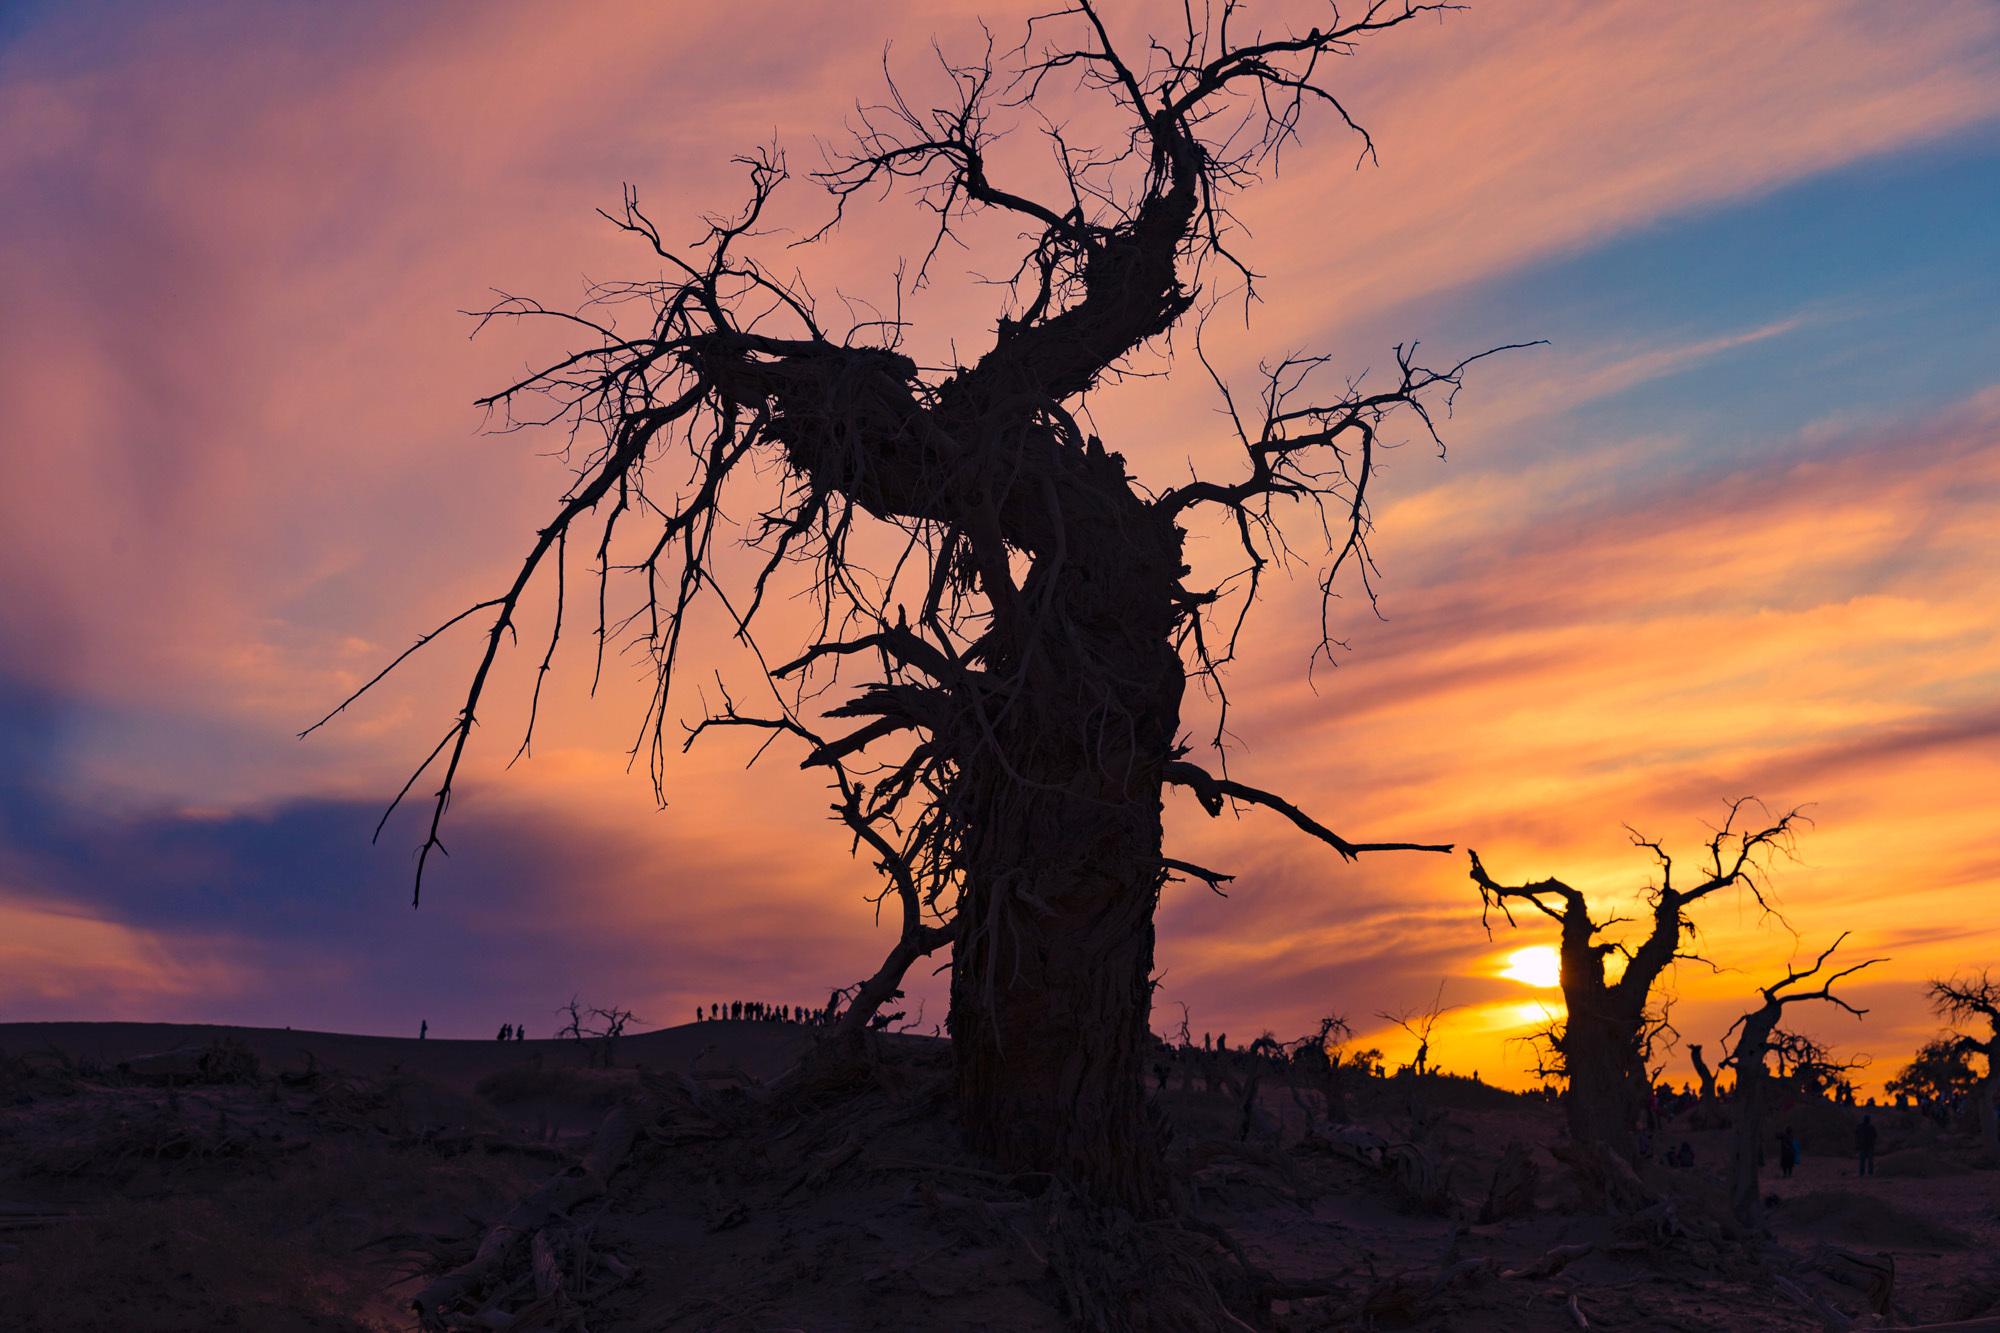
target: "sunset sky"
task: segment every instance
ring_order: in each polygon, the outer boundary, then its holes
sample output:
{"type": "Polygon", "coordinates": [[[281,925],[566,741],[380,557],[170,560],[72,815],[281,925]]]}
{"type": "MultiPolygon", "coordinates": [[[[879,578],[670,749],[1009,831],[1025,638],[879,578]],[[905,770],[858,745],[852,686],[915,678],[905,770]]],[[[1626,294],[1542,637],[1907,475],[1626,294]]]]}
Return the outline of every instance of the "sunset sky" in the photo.
{"type": "MultiPolygon", "coordinates": [[[[9,5],[0,24],[0,1020],[145,1018],[481,1037],[510,1020],[541,1036],[572,993],[674,1024],[713,998],[813,1001],[871,971],[888,944],[816,782],[781,753],[745,772],[746,747],[705,743],[672,767],[665,810],[623,754],[639,719],[640,663],[616,658],[592,701],[584,625],[557,661],[534,754],[505,772],[539,651],[533,635],[509,659],[445,835],[452,853],[408,906],[420,811],[368,842],[379,811],[449,721],[477,644],[448,638],[337,724],[302,742],[294,735],[432,625],[501,587],[567,477],[549,439],[488,433],[472,403],[553,344],[464,317],[497,289],[573,305],[588,282],[656,271],[597,215],[629,181],[675,241],[741,197],[732,154],[777,139],[803,176],[889,62],[921,89],[931,40],[968,52],[983,13],[1005,48],[1038,6],[742,0],[730,5],[9,5]]],[[[1352,588],[1334,618],[1348,649],[1308,674],[1319,605],[1310,569],[1271,587],[1231,681],[1234,774],[1288,795],[1349,837],[1456,841],[1510,881],[1554,875],[1629,906],[1649,881],[1625,823],[1692,855],[1735,795],[1808,808],[1815,825],[1770,876],[1782,922],[1725,893],[1698,912],[1708,969],[1678,970],[1676,1027],[1712,1044],[1757,982],[1851,929],[1853,957],[1888,956],[1847,988],[1870,1016],[1814,1015],[1806,1028],[1877,1058],[1876,1082],[1933,1028],[1923,979],[2000,956],[2000,8],[1981,0],[1909,4],[1489,3],[1370,40],[1336,78],[1380,149],[1375,167],[1326,118],[1239,209],[1264,302],[1217,316],[1216,354],[1236,376],[1295,349],[1324,349],[1357,374],[1414,336],[1441,358],[1535,338],[1549,346],[1481,363],[1446,426],[1449,457],[1416,442],[1392,455],[1378,489],[1379,619],[1352,588]]],[[[1228,899],[1170,884],[1160,912],[1160,1028],[1294,1036],[1334,1009],[1397,1056],[1409,1045],[1373,1015],[1445,1001],[1435,1050],[1447,1067],[1517,1083],[1553,992],[1510,955],[1553,939],[1539,919],[1486,936],[1462,855],[1339,859],[1257,811],[1217,821],[1170,795],[1169,852],[1237,875],[1228,899]]],[[[1107,443],[1157,486],[1229,459],[1213,390],[1183,348],[1169,378],[1132,381],[1091,404],[1107,443]]],[[[822,292],[884,302],[925,218],[897,199],[869,203],[823,246],[786,253],[822,292]]],[[[907,311],[926,347],[981,347],[997,307],[972,275],[1011,266],[1004,228],[946,256],[907,311]]],[[[694,717],[702,681],[749,685],[755,666],[705,619],[678,716],[694,717]]],[[[783,226],[821,221],[824,202],[802,178],[787,191],[783,226]]],[[[925,1028],[943,1016],[940,984],[924,983],[925,1028]]],[[[1143,8],[1112,10],[1136,46],[1143,8]]]]}

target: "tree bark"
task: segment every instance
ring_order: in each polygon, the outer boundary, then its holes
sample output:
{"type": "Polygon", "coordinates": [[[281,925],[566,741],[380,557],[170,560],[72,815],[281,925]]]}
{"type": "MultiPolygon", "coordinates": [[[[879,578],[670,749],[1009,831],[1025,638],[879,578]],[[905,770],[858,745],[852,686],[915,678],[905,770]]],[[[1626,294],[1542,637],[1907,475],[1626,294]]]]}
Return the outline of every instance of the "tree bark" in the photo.
{"type": "Polygon", "coordinates": [[[1700,1103],[1704,1109],[1712,1109],[1716,1101],[1716,1080],[1703,1055],[1703,1047],[1699,1044],[1695,1044],[1690,1047],[1690,1058],[1700,1084],[1700,1103]]]}
{"type": "Polygon", "coordinates": [[[1762,1201],[1759,1166],[1762,1143],[1765,1080],[1760,1067],[1758,1072],[1746,1075],[1740,1067],[1737,1074],[1730,1188],[1731,1208],[1736,1220],[1745,1228],[1756,1228],[1762,1224],[1762,1201]]]}
{"type": "Polygon", "coordinates": [[[1735,1107],[1730,1190],[1732,1212],[1739,1224],[1748,1229],[1759,1228],[1763,1221],[1759,1164],[1763,1134],[1763,1112],[1769,1085],[1764,1056],[1780,1010],[1754,1012],[1746,1022],[1731,1059],[1735,1070],[1735,1107]]]}
{"type": "Polygon", "coordinates": [[[1604,1147],[1630,1162],[1634,1155],[1634,1128],[1643,1107],[1644,1071],[1639,1047],[1644,1018],[1644,1004],[1651,978],[1635,973],[1643,959],[1635,959],[1619,985],[1608,984],[1604,978],[1603,947],[1595,942],[1595,928],[1580,905],[1564,917],[1561,949],[1561,979],[1567,1013],[1557,1046],[1568,1085],[1563,1102],[1572,1141],[1604,1147]]]}
{"type": "Polygon", "coordinates": [[[1996,1108],[2000,1108],[2000,1058],[1996,1058],[1996,1051],[2000,1051],[2000,1036],[1981,1047],[1987,1063],[1987,1069],[1972,1098],[1974,1110],[1980,1119],[1979,1134],[1986,1156],[1991,1160],[2000,1161],[2000,1114],[1996,1114],[1996,1108]]]}
{"type": "Polygon", "coordinates": [[[953,959],[952,1030],[965,1132],[972,1145],[1009,1169],[1046,1171],[1076,1185],[1098,1202],[1150,1213],[1164,1204],[1157,1143],[1143,1094],[1155,942],[1153,916],[1162,880],[1161,777],[1175,740],[1184,676],[1171,640],[1173,578],[1179,566],[1179,537],[1121,495],[1105,497],[1124,530],[1072,522],[1069,533],[1090,547],[1039,562],[1016,598],[995,599],[1040,608],[1018,637],[1002,622],[995,638],[1015,660],[992,663],[993,676],[1023,681],[1015,697],[992,720],[993,760],[965,773],[970,836],[953,959]]]}
{"type": "Polygon", "coordinates": [[[1631,1161],[1635,1150],[1633,1130],[1641,1107],[1635,1094],[1633,1070],[1635,1055],[1626,1027],[1599,1015],[1572,1010],[1568,1017],[1562,1052],[1569,1085],[1564,1102],[1569,1133],[1575,1142],[1598,1144],[1631,1161]]]}

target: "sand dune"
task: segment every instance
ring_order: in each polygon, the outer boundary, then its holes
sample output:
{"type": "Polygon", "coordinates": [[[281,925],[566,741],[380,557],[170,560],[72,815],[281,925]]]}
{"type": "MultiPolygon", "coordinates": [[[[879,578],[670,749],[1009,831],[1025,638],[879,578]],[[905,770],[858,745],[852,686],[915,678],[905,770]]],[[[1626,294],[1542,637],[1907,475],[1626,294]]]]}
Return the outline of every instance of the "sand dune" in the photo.
{"type": "MultiPolygon", "coordinates": [[[[111,1066],[143,1056],[227,1040],[241,1042],[271,1071],[305,1064],[308,1053],[321,1066],[367,1077],[392,1072],[412,1073],[464,1092],[497,1071],[529,1063],[587,1065],[589,1052],[577,1041],[548,1039],[513,1042],[357,1035],[301,1029],[220,1025],[123,1022],[0,1023],[0,1052],[19,1054],[53,1047],[81,1060],[111,1066]]],[[[685,1070],[707,1050],[712,1060],[733,1063],[758,1078],[772,1078],[790,1063],[807,1037],[804,1029],[790,1024],[743,1021],[720,1021],[679,1026],[623,1036],[617,1046],[618,1063],[685,1070]]]]}

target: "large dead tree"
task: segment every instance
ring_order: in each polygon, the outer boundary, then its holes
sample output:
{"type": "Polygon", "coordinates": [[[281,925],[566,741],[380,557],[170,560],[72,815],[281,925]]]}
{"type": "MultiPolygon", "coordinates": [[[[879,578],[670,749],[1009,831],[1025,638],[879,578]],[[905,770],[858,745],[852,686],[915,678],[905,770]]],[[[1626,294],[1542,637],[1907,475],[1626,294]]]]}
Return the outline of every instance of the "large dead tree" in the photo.
{"type": "Polygon", "coordinates": [[[1981,1055],[1986,1069],[1975,1087],[1973,1103],[1982,1144],[1988,1157],[2000,1161],[2000,981],[1995,981],[1985,969],[1981,971],[1930,982],[1928,988],[1933,1012],[1954,1026],[1983,1021],[1987,1029],[1984,1038],[1962,1032],[1954,1033],[1954,1044],[1961,1053],[1981,1055]]]}
{"type": "Polygon", "coordinates": [[[1777,1047],[1778,1030],[1787,1005],[1824,1000],[1859,1018],[1868,1012],[1833,994],[1833,986],[1846,977],[1885,960],[1875,957],[1828,974],[1817,989],[1800,991],[1792,988],[1819,975],[1830,957],[1848,937],[1844,932],[1805,969],[1789,968],[1785,977],[1759,990],[1763,1003],[1738,1019],[1724,1035],[1724,1041],[1735,1038],[1725,1064],[1735,1072],[1734,1125],[1730,1190],[1732,1211],[1740,1224],[1753,1229],[1762,1222],[1762,1201],[1758,1172],[1764,1129],[1764,1112],[1771,1093],[1771,1073],[1765,1061],[1777,1047]]]}
{"type": "Polygon", "coordinates": [[[1549,1071],[1566,1079],[1564,1102],[1569,1132],[1576,1143],[1601,1146],[1630,1160],[1635,1130],[1650,1081],[1646,1063],[1653,1037],[1665,1027],[1665,1013],[1654,1001],[1655,988],[1665,970],[1678,959],[1699,959],[1683,947],[1696,930],[1687,913],[1694,904],[1728,887],[1741,886],[1768,912],[1762,881],[1769,852],[1789,852],[1801,817],[1796,810],[1760,827],[1740,826],[1747,812],[1760,807],[1747,798],[1732,802],[1727,819],[1708,841],[1695,884],[1676,886],[1674,860],[1660,842],[1632,833],[1633,845],[1646,849],[1659,865],[1659,881],[1648,889],[1649,921],[1635,948],[1604,933],[1629,920],[1615,916],[1597,920],[1583,892],[1554,878],[1518,885],[1504,885],[1491,878],[1476,852],[1470,852],[1471,876],[1481,895],[1483,925],[1496,908],[1514,926],[1513,904],[1526,903],[1559,925],[1560,982],[1567,1013],[1547,1034],[1554,1060],[1549,1071]],[[1623,959],[1622,971],[1612,981],[1607,965],[1614,954],[1623,959]]]}
{"type": "Polygon", "coordinates": [[[419,772],[441,770],[417,867],[420,884],[493,673],[531,584],[553,582],[559,611],[534,680],[538,692],[561,633],[565,557],[574,542],[592,554],[598,655],[623,632],[651,652],[656,679],[640,737],[658,786],[669,745],[663,732],[691,610],[709,597],[748,642],[787,577],[807,583],[818,631],[770,668],[771,700],[743,710],[725,695],[696,728],[754,727],[802,744],[805,765],[829,773],[838,815],[901,903],[901,942],[849,1011],[855,1024],[921,954],[951,943],[951,1030],[968,1137],[1005,1166],[1058,1173],[1103,1200],[1152,1209],[1162,1197],[1141,1089],[1158,896],[1167,877],[1228,878],[1162,852],[1162,790],[1180,786],[1211,816],[1250,805],[1269,809],[1343,856],[1444,845],[1348,840],[1291,801],[1192,760],[1182,738],[1182,695],[1191,676],[1217,689],[1263,575],[1312,549],[1323,594],[1368,571],[1369,487],[1399,418],[1426,440],[1472,359],[1429,368],[1405,345],[1389,374],[1323,389],[1325,357],[1293,355],[1265,369],[1254,409],[1212,371],[1243,454],[1234,474],[1148,489],[1086,423],[1083,400],[1199,311],[1204,278],[1248,296],[1253,275],[1233,251],[1232,198],[1270,172],[1310,111],[1321,110],[1373,148],[1332,87],[1333,68],[1363,40],[1453,5],[1394,0],[1315,6],[1299,25],[1256,30],[1234,0],[1173,11],[1170,31],[1117,40],[1095,2],[1085,1],[1031,21],[1028,39],[1007,57],[941,65],[942,96],[928,109],[898,89],[858,112],[854,142],[814,177],[831,196],[832,226],[867,197],[899,192],[935,214],[935,242],[913,273],[925,285],[939,250],[979,214],[1017,225],[1023,244],[1003,266],[995,325],[927,345],[984,348],[968,361],[925,366],[907,352],[900,317],[829,319],[803,282],[756,254],[786,167],[775,149],[747,158],[748,205],[687,251],[672,245],[631,195],[611,221],[643,242],[665,277],[599,289],[581,313],[507,299],[488,315],[560,321],[582,338],[574,351],[484,400],[511,425],[567,426],[584,450],[576,478],[505,588],[443,625],[484,616],[486,633],[463,706],[419,772]],[[1002,134],[1024,124],[1043,137],[1056,186],[1039,192],[1014,174],[1002,134]],[[1204,527],[1229,535],[1242,560],[1236,572],[1197,579],[1182,552],[1186,535],[1204,527]],[[1092,120],[1039,115],[1056,96],[1090,104],[1113,131],[1084,145],[1092,120]],[[740,535],[760,557],[733,585],[717,550],[740,535]],[[635,599],[607,612],[614,586],[635,599]]]}

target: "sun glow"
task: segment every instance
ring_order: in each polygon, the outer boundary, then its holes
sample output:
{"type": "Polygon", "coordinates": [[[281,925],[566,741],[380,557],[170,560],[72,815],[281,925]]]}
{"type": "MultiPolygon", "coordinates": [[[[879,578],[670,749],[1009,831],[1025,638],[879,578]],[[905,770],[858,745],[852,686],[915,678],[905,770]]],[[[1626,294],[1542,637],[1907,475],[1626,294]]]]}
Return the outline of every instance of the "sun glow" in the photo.
{"type": "Polygon", "coordinates": [[[1560,984],[1560,962],[1557,950],[1552,946],[1541,945],[1523,948],[1509,953],[1506,966],[1501,970],[1500,975],[1537,988],[1554,988],[1560,984]]]}

